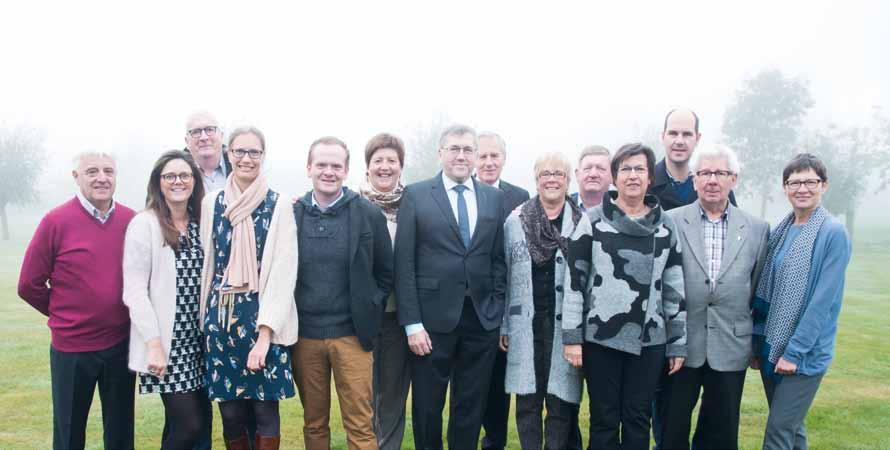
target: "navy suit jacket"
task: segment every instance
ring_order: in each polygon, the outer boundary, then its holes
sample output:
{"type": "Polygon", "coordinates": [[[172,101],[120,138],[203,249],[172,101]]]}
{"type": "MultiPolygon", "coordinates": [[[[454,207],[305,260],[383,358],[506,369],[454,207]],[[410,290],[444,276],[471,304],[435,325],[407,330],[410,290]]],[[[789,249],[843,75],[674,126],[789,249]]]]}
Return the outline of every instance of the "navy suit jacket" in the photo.
{"type": "Polygon", "coordinates": [[[439,333],[449,333],[455,329],[460,319],[466,294],[470,296],[477,315],[484,329],[491,331],[499,327],[503,317],[506,281],[503,228],[504,195],[502,191],[473,179],[477,205],[477,220],[469,248],[463,244],[455,216],[447,196],[440,172],[433,178],[410,185],[405,188],[398,213],[398,227],[395,242],[396,295],[399,321],[403,326],[421,322],[426,330],[439,333]]]}
{"type": "Polygon", "coordinates": [[[525,202],[530,199],[529,192],[522,188],[500,179],[499,188],[504,194],[504,220],[509,217],[510,213],[517,207],[521,205],[525,202]]]}

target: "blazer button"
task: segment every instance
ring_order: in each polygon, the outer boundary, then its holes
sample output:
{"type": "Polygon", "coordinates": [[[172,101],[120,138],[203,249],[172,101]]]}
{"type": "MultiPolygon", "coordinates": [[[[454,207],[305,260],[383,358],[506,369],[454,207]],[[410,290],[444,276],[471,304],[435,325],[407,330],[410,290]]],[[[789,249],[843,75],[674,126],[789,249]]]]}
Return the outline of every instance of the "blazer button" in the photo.
{"type": "Polygon", "coordinates": [[[562,320],[562,314],[558,314],[556,317],[557,322],[562,320]]]}
{"type": "Polygon", "coordinates": [[[559,255],[556,259],[556,263],[558,264],[562,264],[563,262],[563,258],[560,256],[559,255]]]}
{"type": "Polygon", "coordinates": [[[556,292],[563,292],[563,286],[561,285],[557,285],[555,288],[556,292]]]}

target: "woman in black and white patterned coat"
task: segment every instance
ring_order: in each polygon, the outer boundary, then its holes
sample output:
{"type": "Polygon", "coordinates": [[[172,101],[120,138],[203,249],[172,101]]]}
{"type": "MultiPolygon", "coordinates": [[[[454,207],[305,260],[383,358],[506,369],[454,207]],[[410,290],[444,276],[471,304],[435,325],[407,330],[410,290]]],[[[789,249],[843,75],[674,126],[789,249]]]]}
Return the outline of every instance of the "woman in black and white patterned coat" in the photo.
{"type": "Polygon", "coordinates": [[[590,449],[648,449],[651,405],[657,381],[667,364],[671,374],[682,368],[686,355],[686,337],[684,291],[681,254],[675,224],[660,208],[657,198],[646,193],[653,176],[655,160],[652,150],[640,144],[627,144],[619,149],[610,164],[617,192],[608,192],[601,205],[588,211],[593,233],[570,242],[568,252],[570,282],[563,303],[563,336],[565,358],[576,366],[582,365],[588,388],[590,411],[590,449]]]}
{"type": "Polygon", "coordinates": [[[129,368],[139,373],[141,394],[159,393],[164,404],[166,422],[169,427],[160,446],[165,449],[190,449],[206,427],[206,395],[203,391],[204,364],[199,319],[200,293],[203,253],[199,237],[199,221],[204,190],[200,171],[190,156],[183,151],[173,150],[163,154],[155,164],[149,179],[147,207],[130,222],[126,235],[123,265],[124,287],[123,300],[129,309],[131,324],[129,368]]]}

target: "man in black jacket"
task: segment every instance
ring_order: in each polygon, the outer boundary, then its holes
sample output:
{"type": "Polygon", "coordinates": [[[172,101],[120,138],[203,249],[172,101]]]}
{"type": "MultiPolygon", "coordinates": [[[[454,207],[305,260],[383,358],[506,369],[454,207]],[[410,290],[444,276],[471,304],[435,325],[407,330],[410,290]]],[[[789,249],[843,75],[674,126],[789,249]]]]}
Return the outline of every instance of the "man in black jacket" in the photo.
{"type": "MultiPolygon", "coordinates": [[[[693,203],[698,197],[693,185],[693,178],[689,168],[689,161],[701,137],[699,130],[699,117],[690,109],[673,109],[665,117],[663,131],[661,136],[666,156],[655,166],[654,181],[649,188],[649,193],[658,197],[662,209],[666,211],[693,203]]],[[[730,202],[737,206],[734,194],[730,192],[730,202]]]]}
{"type": "Polygon", "coordinates": [[[504,196],[502,192],[471,177],[477,153],[477,138],[474,129],[463,125],[453,125],[444,131],[439,140],[439,158],[443,171],[430,179],[405,187],[398,215],[398,228],[395,245],[396,291],[399,321],[405,328],[412,354],[413,429],[416,449],[442,449],[442,412],[449,383],[451,387],[448,445],[451,449],[476,449],[497,346],[498,332],[503,317],[506,276],[503,228],[504,196]]]}
{"type": "Polygon", "coordinates": [[[322,137],[310,146],[307,169],[314,188],[293,206],[298,232],[299,266],[295,291],[299,320],[299,339],[293,350],[294,376],[304,411],[304,444],[309,449],[330,448],[330,381],[332,372],[339,397],[341,414],[349,445],[351,449],[377,450],[377,442],[372,426],[372,349],[393,282],[392,261],[392,244],[382,210],[342,185],[348,173],[349,155],[345,142],[333,137],[322,137]]]}
{"type": "MultiPolygon", "coordinates": [[[[479,149],[475,164],[477,179],[502,191],[504,195],[504,203],[503,216],[505,220],[513,210],[530,198],[528,191],[505,181],[500,178],[506,159],[506,144],[502,137],[494,132],[484,131],[478,134],[479,149]]],[[[510,397],[505,391],[506,353],[500,351],[496,354],[487,401],[482,424],[485,431],[485,435],[482,440],[482,450],[501,450],[506,447],[507,439],[507,430],[510,402],[510,397]]]]}

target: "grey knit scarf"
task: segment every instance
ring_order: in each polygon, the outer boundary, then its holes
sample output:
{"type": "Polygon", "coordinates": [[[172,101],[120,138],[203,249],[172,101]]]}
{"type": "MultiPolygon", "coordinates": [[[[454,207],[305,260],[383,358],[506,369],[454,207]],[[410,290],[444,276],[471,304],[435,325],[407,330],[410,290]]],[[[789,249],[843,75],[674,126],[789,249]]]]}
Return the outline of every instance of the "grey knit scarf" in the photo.
{"type": "MultiPolygon", "coordinates": [[[[561,250],[563,254],[567,254],[568,239],[561,236],[561,230],[553,225],[543,209],[539,196],[536,196],[522,204],[520,212],[520,221],[524,230],[530,256],[534,264],[540,267],[550,262],[555,255],[557,249],[561,250]]],[[[578,206],[569,196],[565,200],[571,211],[571,219],[576,227],[583,214],[578,206]]]]}

